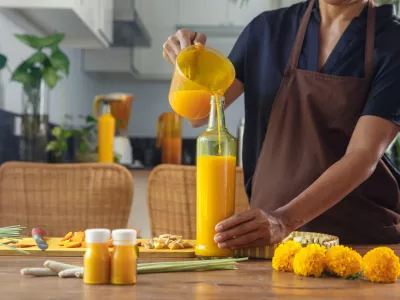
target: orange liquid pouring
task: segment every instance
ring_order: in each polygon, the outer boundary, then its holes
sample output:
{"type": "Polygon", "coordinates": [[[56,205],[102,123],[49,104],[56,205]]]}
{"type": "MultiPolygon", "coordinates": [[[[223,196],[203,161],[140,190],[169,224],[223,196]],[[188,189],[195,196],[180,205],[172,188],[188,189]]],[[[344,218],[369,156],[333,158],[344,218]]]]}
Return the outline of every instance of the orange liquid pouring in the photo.
{"type": "Polygon", "coordinates": [[[197,243],[195,253],[197,256],[220,257],[234,256],[234,251],[227,249],[220,249],[214,239],[215,233],[215,226],[220,222],[230,217],[234,214],[235,200],[235,193],[236,161],[236,157],[228,156],[197,156],[197,198],[202,200],[197,202],[197,243]]]}

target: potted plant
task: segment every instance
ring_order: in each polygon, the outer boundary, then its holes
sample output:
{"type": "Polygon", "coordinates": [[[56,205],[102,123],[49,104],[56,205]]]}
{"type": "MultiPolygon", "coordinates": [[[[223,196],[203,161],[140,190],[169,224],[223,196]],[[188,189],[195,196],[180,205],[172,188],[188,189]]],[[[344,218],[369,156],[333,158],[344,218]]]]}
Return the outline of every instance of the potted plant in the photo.
{"type": "Polygon", "coordinates": [[[23,109],[22,116],[20,158],[25,161],[47,161],[46,148],[49,134],[48,115],[48,90],[54,88],[58,82],[69,74],[69,58],[60,50],[59,45],[64,38],[63,34],[57,33],[46,37],[39,37],[31,35],[16,35],[17,39],[35,50],[33,54],[19,65],[12,74],[12,81],[21,83],[23,87],[23,109]]]}
{"type": "Polygon", "coordinates": [[[5,55],[1,54],[0,55],[0,70],[1,70],[6,67],[7,63],[7,57],[5,55]]]}

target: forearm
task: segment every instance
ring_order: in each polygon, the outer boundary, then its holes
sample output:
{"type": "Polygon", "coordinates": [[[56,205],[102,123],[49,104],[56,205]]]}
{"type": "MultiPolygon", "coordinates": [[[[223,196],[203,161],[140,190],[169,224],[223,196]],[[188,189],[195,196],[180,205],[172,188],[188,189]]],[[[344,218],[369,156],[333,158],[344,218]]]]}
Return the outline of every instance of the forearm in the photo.
{"type": "Polygon", "coordinates": [[[323,173],[314,183],[298,196],[286,205],[274,212],[281,217],[283,222],[292,230],[296,229],[320,215],[339,202],[362,183],[369,178],[375,169],[377,162],[376,158],[372,157],[366,152],[355,152],[347,154],[323,173]]]}

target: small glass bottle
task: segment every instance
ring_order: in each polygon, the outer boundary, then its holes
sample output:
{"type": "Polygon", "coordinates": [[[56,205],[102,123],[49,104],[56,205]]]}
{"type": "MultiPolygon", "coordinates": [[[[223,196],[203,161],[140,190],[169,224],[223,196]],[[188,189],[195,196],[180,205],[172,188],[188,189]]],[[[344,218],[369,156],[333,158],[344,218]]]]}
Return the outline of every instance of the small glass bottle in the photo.
{"type": "Polygon", "coordinates": [[[162,149],[162,163],[167,164],[181,164],[182,156],[182,138],[181,133],[182,129],[181,122],[181,117],[174,112],[166,112],[161,114],[158,120],[157,141],[157,147],[162,149]]]}
{"type": "Polygon", "coordinates": [[[132,285],[136,284],[137,274],[137,256],[135,246],[136,248],[136,238],[137,234],[135,230],[131,229],[119,229],[112,231],[112,237],[114,248],[113,253],[111,257],[111,283],[121,285],[132,285]]]}
{"type": "Polygon", "coordinates": [[[108,247],[110,236],[110,229],[89,229],[85,231],[85,235],[87,248],[84,258],[84,276],[83,280],[85,284],[109,284],[110,266],[110,255],[108,247]]]}
{"type": "Polygon", "coordinates": [[[197,256],[210,257],[226,257],[234,255],[234,251],[227,249],[220,249],[214,239],[216,233],[215,226],[220,222],[234,215],[235,201],[236,171],[236,139],[230,134],[225,125],[224,108],[224,97],[220,96],[218,100],[212,95],[208,128],[197,140],[197,193],[196,244],[195,253],[197,256]]]}
{"type": "Polygon", "coordinates": [[[98,162],[105,163],[114,163],[114,151],[113,153],[115,130],[115,118],[112,116],[111,111],[110,103],[106,101],[103,108],[104,113],[98,118],[98,162]]]}

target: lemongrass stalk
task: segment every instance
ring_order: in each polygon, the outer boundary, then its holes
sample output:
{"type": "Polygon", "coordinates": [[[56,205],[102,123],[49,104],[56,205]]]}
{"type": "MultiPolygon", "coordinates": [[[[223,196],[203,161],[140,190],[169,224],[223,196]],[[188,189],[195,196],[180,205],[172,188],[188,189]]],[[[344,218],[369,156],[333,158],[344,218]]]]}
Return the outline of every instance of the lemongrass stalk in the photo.
{"type": "Polygon", "coordinates": [[[189,261],[185,261],[165,262],[144,263],[138,264],[138,266],[150,266],[154,265],[158,266],[163,265],[170,265],[187,264],[191,264],[189,265],[196,264],[217,264],[227,262],[238,262],[248,260],[247,256],[244,258],[230,258],[205,260],[193,261],[187,260],[189,261]]]}
{"type": "Polygon", "coordinates": [[[164,269],[148,270],[138,269],[137,272],[139,274],[160,273],[175,272],[181,272],[196,271],[201,272],[206,271],[227,270],[235,270],[238,268],[234,265],[220,266],[216,265],[218,266],[200,267],[202,268],[196,267],[175,268],[169,269],[164,269]]]}
{"type": "Polygon", "coordinates": [[[217,266],[221,267],[222,266],[229,266],[236,265],[236,263],[225,263],[221,264],[214,264],[194,265],[182,265],[170,266],[172,265],[166,266],[160,266],[142,267],[138,267],[138,270],[183,270],[201,268],[207,268],[217,266]]]}
{"type": "Polygon", "coordinates": [[[13,250],[26,254],[29,254],[29,252],[9,245],[3,244],[0,243],[0,247],[5,247],[10,249],[13,250]]]}

